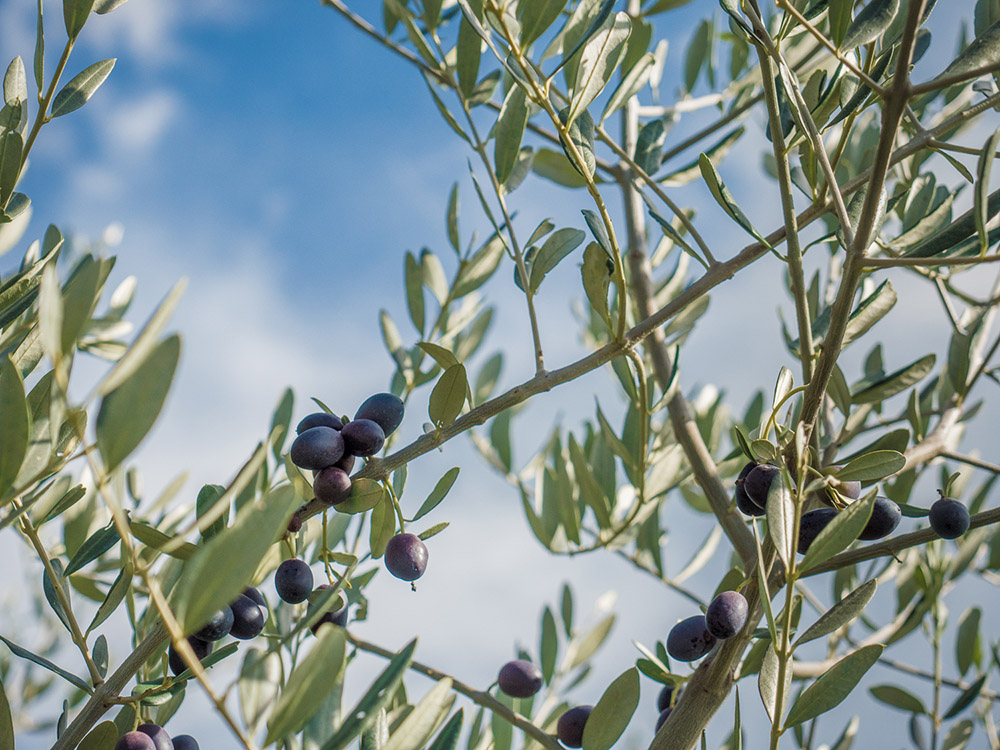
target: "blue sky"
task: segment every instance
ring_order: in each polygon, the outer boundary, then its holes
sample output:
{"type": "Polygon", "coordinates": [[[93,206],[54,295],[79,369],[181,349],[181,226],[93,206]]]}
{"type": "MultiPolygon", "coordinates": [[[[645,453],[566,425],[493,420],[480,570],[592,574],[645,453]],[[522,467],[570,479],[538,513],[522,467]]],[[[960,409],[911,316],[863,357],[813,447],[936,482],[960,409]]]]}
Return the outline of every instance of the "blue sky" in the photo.
{"type": "MultiPolygon", "coordinates": [[[[138,456],[149,487],[160,488],[183,469],[191,473],[181,498],[189,502],[202,482],[224,482],[266,430],[272,408],[286,385],[296,390],[298,417],[311,394],[350,414],[367,394],[386,389],[392,370],[378,333],[378,311],[387,307],[410,342],[402,295],[402,252],[431,246],[448,262],[443,213],[452,181],[462,185],[462,235],[487,233],[465,167],[470,154],[439,117],[418,74],[316,2],[241,3],[236,0],[131,1],[109,16],[91,18],[69,66],[69,76],[103,56],[119,58],[112,76],[84,109],[45,128],[22,187],[35,201],[29,239],[50,223],[94,239],[111,224],[123,229],[115,278],[140,278],[133,319],[139,321],[181,275],[191,280],[175,321],[184,339],[182,367],[163,419],[138,456]]],[[[630,642],[663,639],[673,622],[689,614],[687,604],[609,555],[551,560],[530,536],[514,494],[483,467],[464,441],[457,440],[411,467],[412,503],[417,503],[446,469],[459,464],[464,470],[449,501],[430,520],[452,520],[452,528],[432,541],[430,566],[416,596],[385,575],[372,584],[372,617],[358,632],[392,648],[421,633],[420,659],[484,687],[518,642],[534,646],[541,606],[555,601],[563,581],[573,581],[581,613],[606,591],[617,590],[621,619],[592,677],[572,698],[590,703],[637,655],[630,642]]],[[[768,256],[719,293],[685,355],[682,378],[686,389],[712,382],[727,390],[738,412],[756,387],[769,390],[781,364],[793,365],[781,344],[776,316],[779,265],[768,256]]],[[[947,339],[939,311],[919,301],[929,293],[906,276],[895,274],[901,300],[912,292],[916,304],[901,306],[883,324],[889,360],[902,363],[947,339]]],[[[530,376],[530,342],[523,307],[504,267],[485,291],[499,311],[484,350],[506,350],[505,385],[530,376]]],[[[539,299],[548,364],[566,363],[584,351],[567,300],[579,296],[576,265],[568,261],[548,278],[539,299]]],[[[613,405],[616,385],[605,374],[595,373],[534,404],[518,435],[531,447],[554,420],[572,427],[591,415],[594,393],[613,405]]],[[[741,204],[762,228],[777,225],[777,197],[770,179],[758,175],[763,143],[753,122],[754,143],[734,152],[720,168],[741,204]]],[[[545,217],[580,228],[584,197],[532,178],[510,199],[527,231],[545,217]]],[[[34,2],[6,0],[0,6],[0,53],[31,58],[34,33],[34,2]]],[[[714,2],[698,0],[659,24],[671,42],[663,93],[671,97],[694,19],[717,8],[714,2]]],[[[708,218],[707,238],[714,248],[737,248],[748,242],[696,184],[678,195],[708,218]]],[[[709,528],[676,501],[669,516],[671,569],[679,570],[709,528]]],[[[175,731],[196,731],[204,746],[231,747],[232,740],[193,688],[175,731]]],[[[638,720],[622,746],[638,747],[651,737],[656,689],[646,680],[638,720]]],[[[61,13],[47,5],[50,59],[61,43],[61,13]]],[[[405,440],[418,436],[425,415],[418,400],[401,429],[405,440]]],[[[348,687],[360,690],[379,663],[360,664],[348,687]]],[[[956,33],[939,10],[934,21],[949,52],[956,33]]],[[[751,727],[762,719],[749,684],[743,700],[751,727]]],[[[692,584],[712,588],[721,560],[692,584]]],[[[839,710],[843,720],[868,702],[863,694],[839,710]]],[[[971,9],[970,0],[949,0],[949,9],[971,9]]],[[[717,745],[725,736],[721,727],[710,738],[717,745]]],[[[424,690],[415,676],[410,691],[424,690]]]]}

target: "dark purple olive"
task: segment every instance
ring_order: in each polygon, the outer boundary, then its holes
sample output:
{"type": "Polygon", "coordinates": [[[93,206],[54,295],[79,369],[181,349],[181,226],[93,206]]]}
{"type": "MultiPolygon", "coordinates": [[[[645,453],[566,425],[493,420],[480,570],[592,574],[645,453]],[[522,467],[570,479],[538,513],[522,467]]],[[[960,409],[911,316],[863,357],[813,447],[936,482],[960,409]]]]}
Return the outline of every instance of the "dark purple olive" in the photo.
{"type": "Polygon", "coordinates": [[[148,723],[137,726],[137,731],[148,735],[153,741],[156,750],[175,750],[170,737],[166,730],[155,724],[148,723]]]}
{"type": "Polygon", "coordinates": [[[892,533],[900,523],[902,517],[901,510],[895,502],[886,497],[878,496],[875,500],[869,521],[857,538],[866,541],[880,539],[892,533]]]}
{"type": "Polygon", "coordinates": [[[557,737],[566,746],[572,748],[581,748],[583,743],[583,736],[585,725],[594,707],[587,705],[572,708],[561,715],[557,723],[557,737]]]}
{"type": "Polygon", "coordinates": [[[355,416],[355,420],[370,420],[376,422],[382,429],[386,438],[396,430],[402,421],[404,414],[404,404],[401,399],[390,393],[380,393],[371,396],[362,403],[355,416]]]}
{"type": "Polygon", "coordinates": [[[849,499],[856,500],[861,496],[861,481],[847,481],[845,482],[840,482],[838,488],[840,493],[849,499]]]}
{"type": "Polygon", "coordinates": [[[345,451],[345,453],[339,461],[334,464],[336,468],[340,469],[349,475],[353,469],[355,464],[356,458],[354,455],[345,451]]]}
{"type": "Polygon", "coordinates": [[[227,606],[213,615],[211,620],[207,624],[194,634],[195,637],[203,641],[217,641],[225,637],[229,632],[232,626],[234,616],[231,608],[227,606]]]}
{"type": "Polygon", "coordinates": [[[669,656],[679,661],[689,662],[696,660],[707,654],[714,647],[716,639],[708,630],[705,615],[698,614],[687,618],[677,623],[669,632],[666,646],[669,656]]]}
{"type": "Polygon", "coordinates": [[[345,449],[345,440],[342,436],[342,432],[326,426],[317,426],[304,431],[293,441],[290,451],[291,462],[300,468],[317,471],[335,464],[343,456],[345,449]]]}
{"type": "Polygon", "coordinates": [[[744,515],[753,516],[761,516],[765,514],[765,510],[763,506],[759,506],[751,500],[744,487],[744,483],[747,477],[753,470],[757,466],[756,462],[751,461],[746,464],[741,471],[736,481],[735,498],[735,502],[738,508],[744,515]]]}
{"type": "MultiPolygon", "coordinates": [[[[211,653],[215,645],[211,642],[203,641],[194,637],[189,637],[187,640],[195,655],[201,663],[211,653]]],[[[168,650],[168,662],[170,670],[175,676],[186,670],[187,666],[177,651],[171,645],[168,650]]]]}
{"type": "Polygon", "coordinates": [[[832,508],[825,507],[812,510],[804,513],[801,518],[797,547],[799,554],[805,554],[809,547],[819,534],[837,515],[838,511],[832,508]]]}
{"type": "MultiPolygon", "coordinates": [[[[833,485],[840,494],[849,499],[856,500],[861,496],[861,481],[842,481],[834,479],[833,485]]],[[[838,464],[825,469],[827,473],[834,473],[844,468],[838,464]]]]}
{"type": "Polygon", "coordinates": [[[970,527],[970,515],[966,507],[960,502],[954,499],[943,496],[931,506],[929,514],[929,521],[932,528],[940,537],[947,539],[954,539],[964,534],[970,527]]]}
{"type": "Polygon", "coordinates": [[[384,445],[385,434],[379,424],[371,420],[365,419],[357,419],[345,425],[340,433],[343,437],[346,452],[356,456],[371,456],[379,452],[384,445]]]}
{"type": "Polygon", "coordinates": [[[287,527],[288,533],[296,533],[301,530],[303,526],[303,522],[300,516],[296,513],[297,514],[293,514],[288,523],[287,527]]]}
{"type": "Polygon", "coordinates": [[[426,570],[428,558],[428,552],[425,544],[418,536],[407,533],[402,533],[394,536],[389,540],[385,550],[385,564],[390,573],[397,578],[407,581],[412,581],[420,578],[426,570]]]}
{"type": "Polygon", "coordinates": [[[266,618],[264,612],[256,602],[247,596],[241,594],[231,606],[234,616],[234,621],[230,633],[233,637],[243,640],[251,639],[259,635],[263,630],[266,618]]]}
{"type": "Polygon", "coordinates": [[[268,608],[267,602],[261,592],[256,588],[252,586],[249,586],[244,590],[243,595],[249,598],[265,610],[268,608]]]}
{"type": "Polygon", "coordinates": [[[663,725],[674,709],[671,707],[665,707],[660,714],[655,725],[655,731],[658,731],[663,725]]]}
{"type": "Polygon", "coordinates": [[[523,660],[515,660],[509,662],[502,667],[498,675],[498,684],[501,691],[510,697],[519,698],[527,698],[533,696],[540,690],[544,683],[543,675],[539,667],[529,661],[523,660]]]}
{"type": "MultiPolygon", "coordinates": [[[[341,627],[346,627],[349,617],[349,612],[348,605],[345,604],[335,611],[328,611],[322,615],[320,619],[311,627],[311,631],[314,635],[321,625],[328,622],[341,627]]],[[[310,597],[310,607],[312,607],[312,602],[324,591],[333,588],[328,584],[322,584],[315,588],[310,597]]],[[[307,618],[311,616],[312,612],[307,610],[307,618]]]]}
{"type": "Polygon", "coordinates": [[[750,500],[758,506],[762,508],[766,507],[767,496],[774,480],[780,473],[779,467],[768,464],[760,464],[750,471],[744,482],[743,487],[750,500]]]}
{"type": "Polygon", "coordinates": [[[724,639],[731,638],[742,630],[748,618],[749,612],[748,602],[743,595],[735,591],[724,591],[714,598],[708,607],[705,616],[707,629],[715,638],[724,639]]]}
{"type": "Polygon", "coordinates": [[[312,428],[320,426],[329,427],[338,431],[342,429],[343,425],[342,420],[337,416],[323,412],[319,412],[308,415],[300,421],[296,429],[297,434],[301,434],[305,431],[312,428]]]}
{"type": "Polygon", "coordinates": [[[348,499],[350,495],[351,485],[351,480],[347,472],[335,466],[331,466],[316,472],[313,482],[313,489],[316,499],[327,505],[336,505],[348,499]]]}
{"type": "Polygon", "coordinates": [[[296,604],[306,600],[313,588],[313,574],[308,564],[300,559],[290,559],[282,562],[276,571],[274,578],[275,588],[280,598],[287,603],[296,604]]]}
{"type": "MultiPolygon", "coordinates": [[[[657,705],[658,711],[662,713],[667,708],[671,706],[671,701],[673,697],[675,689],[673,685],[664,685],[658,696],[657,705]]],[[[677,698],[679,699],[681,690],[677,689],[677,698]]]]}
{"type": "Polygon", "coordinates": [[[157,750],[157,747],[153,741],[147,734],[137,731],[131,731],[122,735],[118,740],[115,746],[114,750],[157,750]]]}
{"type": "Polygon", "coordinates": [[[173,737],[174,750],[200,750],[197,741],[190,735],[185,734],[173,737]]]}
{"type": "Polygon", "coordinates": [[[346,605],[335,611],[324,613],[320,619],[311,628],[311,632],[315,635],[323,623],[330,623],[342,627],[346,627],[349,617],[348,605],[346,605]]]}

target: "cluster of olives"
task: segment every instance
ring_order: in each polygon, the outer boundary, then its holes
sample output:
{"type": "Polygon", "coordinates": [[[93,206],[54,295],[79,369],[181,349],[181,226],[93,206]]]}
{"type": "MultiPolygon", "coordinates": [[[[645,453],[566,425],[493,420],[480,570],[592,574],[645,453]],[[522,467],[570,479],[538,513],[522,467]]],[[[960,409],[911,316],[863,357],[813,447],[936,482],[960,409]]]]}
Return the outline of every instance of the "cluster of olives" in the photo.
{"type": "MultiPolygon", "coordinates": [[[[255,587],[248,587],[234,602],[215,613],[207,624],[187,639],[190,646],[199,660],[203,660],[212,652],[215,642],[229,635],[242,640],[249,640],[259,635],[263,630],[266,619],[267,604],[262,594],[255,587]]],[[[169,666],[174,675],[178,675],[187,668],[179,653],[171,645],[169,649],[169,666]]]]}
{"type": "MultiPolygon", "coordinates": [[[[774,479],[781,471],[777,466],[750,461],[744,466],[736,481],[735,504],[745,515],[760,516],[765,515],[767,495],[774,479]]],[[[955,538],[968,530],[969,516],[964,506],[952,499],[942,497],[932,508],[930,514],[931,526],[940,537],[955,538]]],[[[883,538],[895,531],[902,518],[901,509],[895,502],[885,496],[878,496],[875,500],[870,518],[857,539],[864,541],[871,541],[883,538]]],[[[804,554],[819,534],[840,512],[833,507],[822,507],[802,513],[797,545],[798,553],[804,554]]],[[[835,486],[838,494],[849,500],[857,500],[861,494],[861,483],[857,481],[839,481],[835,486]]]]}
{"type": "Polygon", "coordinates": [[[181,735],[171,738],[164,728],[152,723],[138,725],[136,730],[125,733],[118,739],[114,750],[199,750],[199,746],[196,740],[190,735],[181,735]]]}
{"type": "Polygon", "coordinates": [[[397,428],[403,419],[404,403],[396,396],[389,393],[379,393],[368,398],[359,408],[353,421],[324,412],[309,414],[296,427],[297,436],[290,447],[290,460],[300,468],[314,472],[313,489],[316,499],[331,507],[349,499],[351,487],[350,473],[357,457],[370,457],[381,450],[387,437],[397,428]]]}
{"type": "Polygon", "coordinates": [[[744,596],[736,591],[723,591],[714,598],[703,614],[694,615],[678,622],[670,631],[666,645],[667,651],[671,658],[681,661],[689,662],[697,660],[711,651],[717,640],[731,638],[743,629],[747,621],[749,613],[748,603],[744,596]]]}
{"type": "MultiPolygon", "coordinates": [[[[296,428],[297,436],[290,449],[290,459],[299,468],[313,471],[313,491],[316,499],[328,506],[340,504],[350,497],[351,481],[349,473],[353,468],[356,457],[370,457],[382,449],[385,439],[397,429],[404,417],[404,405],[401,399],[390,393],[378,393],[365,400],[357,411],[353,421],[324,412],[311,414],[302,419],[296,428]]],[[[427,547],[418,536],[401,532],[390,539],[384,554],[386,567],[393,576],[411,582],[421,577],[426,570],[428,555],[427,547]]],[[[307,599],[312,588],[312,575],[306,563],[300,560],[289,560],[284,562],[274,578],[279,595],[285,602],[298,603],[307,599]]],[[[295,532],[301,528],[301,520],[294,515],[288,531],[295,532]]]]}

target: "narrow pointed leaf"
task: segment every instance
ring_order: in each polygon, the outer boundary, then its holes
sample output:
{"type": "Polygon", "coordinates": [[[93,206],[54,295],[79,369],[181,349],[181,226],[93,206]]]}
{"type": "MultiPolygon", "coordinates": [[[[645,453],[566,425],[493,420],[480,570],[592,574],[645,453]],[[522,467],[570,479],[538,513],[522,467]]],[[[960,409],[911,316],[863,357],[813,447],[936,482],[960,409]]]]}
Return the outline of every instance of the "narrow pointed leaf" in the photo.
{"type": "Polygon", "coordinates": [[[458,476],[460,471],[460,467],[453,467],[438,481],[433,489],[411,520],[415,521],[423,517],[432,510],[445,498],[452,487],[458,476]]]}
{"type": "Polygon", "coordinates": [[[964,750],[967,746],[973,730],[973,724],[971,720],[966,719],[954,724],[949,730],[945,736],[941,746],[941,750],[964,750]]]}
{"type": "Polygon", "coordinates": [[[28,449],[30,430],[28,406],[21,374],[8,354],[0,363],[0,440],[0,495],[5,494],[17,476],[28,449]]]}
{"type": "Polygon", "coordinates": [[[532,164],[532,171],[538,175],[567,188],[581,188],[587,186],[587,181],[583,175],[573,167],[568,157],[563,153],[545,148],[540,148],[536,150],[532,164]]]}
{"type": "Polygon", "coordinates": [[[610,16],[617,0],[602,0],[599,8],[591,23],[570,48],[569,51],[564,53],[562,60],[552,74],[554,76],[556,72],[567,64],[576,54],[605,23],[610,16]]]}
{"type": "Polygon", "coordinates": [[[97,443],[107,470],[111,471],[133,452],[152,427],[161,410],[172,382],[180,354],[180,338],[175,335],[164,340],[132,374],[128,379],[102,399],[96,425],[97,443]]]}
{"type": "Polygon", "coordinates": [[[801,570],[805,571],[823,562],[849,546],[859,535],[867,524],[872,512],[876,495],[873,491],[866,497],[856,501],[836,515],[811,543],[801,563],[801,570]]]}
{"type": "Polygon", "coordinates": [[[610,96],[601,116],[601,122],[620,109],[647,84],[652,74],[655,57],[652,53],[647,52],[634,64],[610,96]]]}
{"type": "Polygon", "coordinates": [[[65,577],[71,575],[98,558],[113,547],[120,539],[117,528],[113,522],[109,522],[106,526],[90,535],[73,556],[62,575],[65,577]]]}
{"type": "Polygon", "coordinates": [[[495,173],[499,182],[504,183],[511,174],[517,161],[524,132],[528,119],[528,108],[524,89],[516,85],[511,87],[500,110],[495,131],[494,153],[495,173]]]}
{"type": "Polygon", "coordinates": [[[582,230],[571,228],[565,228],[556,231],[550,235],[535,256],[531,264],[530,273],[530,285],[533,293],[537,291],[546,274],[555,268],[558,263],[582,243],[586,235],[582,230]]]}
{"type": "Polygon", "coordinates": [[[59,117],[74,111],[86,104],[96,91],[109,76],[117,60],[113,58],[100,61],[89,66],[71,80],[58,92],[53,100],[51,111],[51,117],[59,117]]]}
{"type": "Polygon", "coordinates": [[[301,660],[289,676],[282,691],[269,721],[265,745],[299,731],[313,714],[320,708],[330,687],[337,682],[345,664],[346,640],[342,629],[324,624],[317,632],[318,637],[305,659],[301,660]]]}
{"type": "Polygon", "coordinates": [[[791,708],[785,722],[785,727],[791,727],[816,717],[840,704],[857,685],[865,674],[876,662],[884,649],[883,645],[877,644],[863,647],[843,658],[802,692],[791,708]]]}
{"type": "Polygon", "coordinates": [[[790,489],[786,486],[783,471],[772,483],[768,494],[766,503],[768,524],[768,531],[781,558],[788,567],[795,556],[796,541],[794,537],[794,519],[795,509],[794,500],[790,489]]]}
{"type": "Polygon", "coordinates": [[[444,726],[427,750],[454,750],[458,742],[461,732],[464,714],[464,709],[459,709],[444,726]]]}
{"type": "Polygon", "coordinates": [[[863,584],[849,594],[820,616],[795,642],[795,647],[807,642],[820,638],[833,632],[852,621],[861,614],[876,592],[877,586],[877,581],[873,579],[863,584]]]}
{"type": "Polygon", "coordinates": [[[19,646],[1,635],[0,640],[9,648],[14,655],[32,662],[56,674],[88,694],[92,694],[93,690],[85,681],[73,674],[63,669],[47,659],[19,646]]]}
{"type": "Polygon", "coordinates": [[[65,25],[67,34],[70,40],[75,40],[82,29],[94,5],[94,0],[63,0],[63,9],[65,25]]]}
{"type": "Polygon", "coordinates": [[[890,281],[886,280],[876,288],[873,292],[860,302],[858,306],[851,314],[844,337],[844,346],[859,338],[887,314],[893,307],[897,300],[897,295],[890,281]]]}
{"type": "MultiPolygon", "coordinates": [[[[104,750],[114,746],[119,736],[118,729],[114,722],[110,721],[104,721],[93,728],[84,738],[78,747],[78,750],[104,750]]],[[[8,748],[7,746],[0,743],[0,747],[8,748]]]]}
{"type": "Polygon", "coordinates": [[[14,191],[20,173],[21,165],[22,148],[23,144],[21,134],[15,130],[9,130],[0,139],[0,205],[5,205],[14,191]]]}
{"type": "Polygon", "coordinates": [[[662,149],[666,131],[663,119],[657,119],[646,123],[640,130],[637,138],[633,160],[647,175],[654,176],[659,169],[661,163],[662,149]]]}
{"type": "Polygon", "coordinates": [[[945,713],[943,717],[945,720],[953,718],[974,702],[981,692],[986,683],[989,675],[984,674],[958,696],[954,702],[945,713]]]}
{"type": "MultiPolygon", "coordinates": [[[[583,160],[583,170],[578,164],[576,158],[563,138],[562,144],[568,160],[575,170],[586,177],[593,178],[596,170],[596,159],[594,151],[594,123],[590,113],[585,110],[569,123],[568,130],[569,139],[577,154],[583,160]]],[[[565,123],[568,116],[568,107],[559,112],[560,119],[565,123]]]]}
{"type": "Polygon", "coordinates": [[[157,307],[126,353],[115,365],[97,388],[97,395],[106,395],[125,382],[146,360],[157,347],[161,334],[178,303],[187,285],[187,279],[180,279],[157,307]]]}
{"type": "Polygon", "coordinates": [[[527,48],[536,40],[543,35],[548,28],[557,20],[568,0],[533,0],[529,2],[519,2],[517,8],[517,18],[521,25],[521,46],[527,48]]]}
{"type": "MultiPolygon", "coordinates": [[[[758,676],[758,689],[765,709],[772,722],[778,721],[780,717],[777,716],[777,692],[779,672],[779,664],[777,656],[774,651],[773,646],[769,645],[764,655],[758,676]]],[[[784,692],[785,697],[790,696],[791,679],[792,675],[791,670],[786,669],[784,692]]]]}
{"type": "Polygon", "coordinates": [[[936,358],[932,353],[896,371],[876,379],[872,382],[864,382],[852,392],[851,399],[853,404],[877,403],[905,390],[918,382],[926,376],[934,366],[936,358]]]}
{"type": "Polygon", "coordinates": [[[903,689],[893,685],[878,685],[869,688],[869,692],[878,700],[885,704],[911,713],[925,715],[927,711],[922,702],[915,696],[903,689]]]}
{"type": "Polygon", "coordinates": [[[951,62],[942,74],[946,76],[962,75],[996,61],[1000,55],[1000,21],[997,21],[976,38],[955,60],[951,62]]]}
{"type": "Polygon", "coordinates": [[[580,113],[588,108],[610,79],[621,60],[631,29],[631,22],[627,13],[619,12],[614,17],[613,21],[601,29],[586,45],[580,57],[568,117],[569,122],[573,122],[580,113]]]}
{"type": "Polygon", "coordinates": [[[25,65],[22,59],[18,54],[9,65],[4,77],[3,84],[3,97],[6,104],[11,105],[18,102],[27,101],[27,85],[25,65]]]}
{"type": "Polygon", "coordinates": [[[706,154],[702,153],[699,157],[699,166],[703,177],[717,203],[725,210],[727,214],[752,236],[759,241],[768,244],[764,238],[753,225],[736,203],[732,196],[719,175],[711,160],[706,154]]]}
{"type": "Polygon", "coordinates": [[[440,428],[447,426],[454,422],[464,407],[469,386],[464,365],[459,363],[446,369],[442,374],[431,393],[429,402],[428,413],[432,422],[440,428]]]}
{"type": "Polygon", "coordinates": [[[417,641],[413,640],[402,650],[394,656],[387,667],[374,682],[352,711],[348,714],[338,730],[323,746],[321,750],[342,750],[349,745],[351,741],[365,731],[376,719],[379,709],[384,707],[391,699],[410,664],[417,641]]]}
{"type": "Polygon", "coordinates": [[[842,42],[839,46],[843,50],[851,50],[857,47],[874,41],[886,31],[899,9],[899,0],[870,0],[849,26],[842,42]]]}
{"type": "Polygon", "coordinates": [[[345,501],[336,505],[336,510],[341,513],[354,514],[370,510],[376,506],[382,499],[383,495],[387,492],[381,484],[373,480],[365,478],[359,478],[352,481],[350,497],[345,501]]]}
{"type": "Polygon", "coordinates": [[[437,682],[420,701],[392,734],[382,750],[419,750],[431,737],[443,714],[446,715],[454,699],[451,696],[452,678],[446,677],[437,682]]]}
{"type": "Polygon", "coordinates": [[[605,691],[593,710],[584,727],[582,750],[609,750],[618,740],[624,732],[638,705],[640,692],[639,671],[633,666],[614,680],[605,691]]]}
{"type": "Polygon", "coordinates": [[[987,140],[979,157],[977,167],[977,174],[974,193],[974,212],[977,234],[980,240],[980,254],[984,254],[987,250],[989,245],[989,233],[987,227],[990,218],[988,205],[990,177],[995,154],[1000,143],[1000,128],[997,128],[987,140]]]}
{"type": "Polygon", "coordinates": [[[232,525],[206,542],[192,558],[185,563],[179,580],[171,593],[172,605],[186,634],[193,633],[205,624],[217,610],[233,601],[250,583],[256,567],[274,541],[285,529],[296,500],[292,486],[284,485],[270,492],[259,505],[248,505],[243,508],[232,525]]]}
{"type": "Polygon", "coordinates": [[[896,451],[885,450],[868,453],[851,461],[837,472],[837,478],[843,481],[850,481],[873,482],[895,474],[905,466],[906,460],[902,454],[896,451]]]}

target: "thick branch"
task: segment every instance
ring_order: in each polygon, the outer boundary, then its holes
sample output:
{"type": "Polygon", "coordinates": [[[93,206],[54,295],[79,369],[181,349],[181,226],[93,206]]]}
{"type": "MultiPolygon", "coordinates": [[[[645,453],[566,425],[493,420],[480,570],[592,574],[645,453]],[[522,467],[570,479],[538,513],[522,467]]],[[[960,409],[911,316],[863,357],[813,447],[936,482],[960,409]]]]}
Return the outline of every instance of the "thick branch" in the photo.
{"type": "Polygon", "coordinates": [[[71,750],[77,746],[87,733],[113,705],[130,680],[134,677],[149,658],[169,640],[168,632],[163,623],[159,621],[135,649],[95,692],[88,700],[80,712],[54,744],[51,750],[71,750]]]}
{"type": "MultiPolygon", "coordinates": [[[[757,557],[753,539],[741,517],[737,513],[719,475],[713,458],[704,443],[687,402],[679,389],[667,404],[675,435],[690,463],[697,482],[746,569],[751,570],[757,557]]],[[[624,200],[628,242],[627,262],[629,266],[633,296],[640,317],[648,320],[654,313],[653,302],[654,294],[650,268],[646,251],[645,218],[638,193],[629,170],[625,167],[620,184],[624,200]]],[[[669,389],[673,368],[661,332],[657,327],[645,341],[645,347],[651,358],[656,379],[664,393],[669,389]]],[[[635,111],[636,103],[633,98],[626,104],[622,116],[624,136],[622,150],[627,153],[634,151],[638,128],[638,119],[635,111]]]]}

